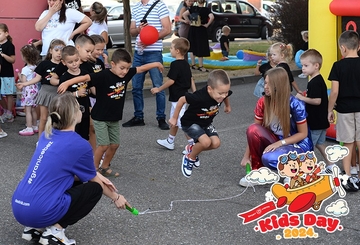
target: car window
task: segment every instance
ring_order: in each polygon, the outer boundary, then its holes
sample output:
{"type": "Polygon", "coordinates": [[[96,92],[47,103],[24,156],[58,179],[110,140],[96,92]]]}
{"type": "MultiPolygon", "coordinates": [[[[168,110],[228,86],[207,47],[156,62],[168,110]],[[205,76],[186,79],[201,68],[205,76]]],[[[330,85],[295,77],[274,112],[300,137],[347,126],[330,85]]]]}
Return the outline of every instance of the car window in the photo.
{"type": "Polygon", "coordinates": [[[123,14],[123,7],[121,6],[119,6],[114,8],[107,14],[110,16],[121,16],[119,15],[123,14]]]}
{"type": "Polygon", "coordinates": [[[240,7],[241,13],[247,15],[254,15],[254,10],[251,6],[246,3],[242,2],[239,3],[240,7]]]}
{"type": "Polygon", "coordinates": [[[213,12],[221,13],[222,11],[221,12],[222,7],[220,3],[218,2],[212,2],[211,4],[211,8],[213,12]]]}
{"type": "Polygon", "coordinates": [[[224,10],[224,13],[237,13],[236,2],[225,2],[227,3],[223,3],[222,6],[224,10]]]}

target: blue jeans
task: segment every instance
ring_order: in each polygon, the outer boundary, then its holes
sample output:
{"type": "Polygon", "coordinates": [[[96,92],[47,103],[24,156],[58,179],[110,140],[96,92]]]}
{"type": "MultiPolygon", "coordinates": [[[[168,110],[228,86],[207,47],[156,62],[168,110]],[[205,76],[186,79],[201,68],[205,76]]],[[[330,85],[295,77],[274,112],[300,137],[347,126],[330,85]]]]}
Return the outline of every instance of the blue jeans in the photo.
{"type": "MultiPolygon", "coordinates": [[[[132,91],[134,107],[135,113],[134,111],[134,116],[139,118],[143,118],[144,116],[143,110],[144,108],[143,92],[143,88],[145,77],[146,72],[142,73],[137,73],[132,79],[132,91]]],[[[159,62],[163,63],[162,55],[162,51],[152,51],[144,52],[140,56],[135,50],[134,56],[133,67],[137,67],[153,62],[159,62]]],[[[156,94],[156,106],[157,104],[156,113],[156,119],[166,118],[165,111],[166,99],[165,95],[165,91],[162,91],[156,94]]],[[[150,75],[152,82],[153,87],[160,87],[163,83],[163,77],[158,68],[154,68],[149,70],[150,75]]]]}

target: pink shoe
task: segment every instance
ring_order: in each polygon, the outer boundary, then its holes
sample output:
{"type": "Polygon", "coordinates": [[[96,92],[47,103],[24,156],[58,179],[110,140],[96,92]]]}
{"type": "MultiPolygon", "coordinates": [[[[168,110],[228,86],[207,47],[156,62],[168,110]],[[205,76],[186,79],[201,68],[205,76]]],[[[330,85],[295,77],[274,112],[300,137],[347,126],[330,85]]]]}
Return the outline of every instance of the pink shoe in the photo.
{"type": "Polygon", "coordinates": [[[26,136],[30,136],[34,135],[34,131],[32,127],[28,127],[24,129],[20,131],[19,130],[19,135],[26,136]]]}
{"type": "Polygon", "coordinates": [[[39,132],[38,127],[39,126],[32,126],[33,130],[34,133],[38,133],[39,132]]]}

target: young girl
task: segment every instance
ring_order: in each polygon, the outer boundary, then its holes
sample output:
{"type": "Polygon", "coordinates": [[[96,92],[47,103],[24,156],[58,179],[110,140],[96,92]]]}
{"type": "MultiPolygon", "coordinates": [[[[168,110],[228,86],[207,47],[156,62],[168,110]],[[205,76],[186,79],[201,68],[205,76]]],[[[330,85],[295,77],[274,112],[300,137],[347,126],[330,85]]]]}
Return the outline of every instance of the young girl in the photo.
{"type": "Polygon", "coordinates": [[[274,64],[271,58],[270,48],[267,52],[267,58],[268,62],[263,64],[262,65],[262,60],[258,60],[257,65],[255,71],[255,75],[260,75],[262,76],[257,83],[254,90],[254,94],[255,96],[260,98],[261,97],[264,95],[264,79],[266,71],[276,66],[276,64],[274,64]]]}
{"type": "MultiPolygon", "coordinates": [[[[36,106],[35,102],[38,92],[38,87],[37,83],[22,88],[22,92],[21,105],[25,107],[26,124],[26,128],[20,131],[19,130],[19,134],[23,136],[29,136],[33,135],[38,132],[37,119],[37,115],[35,107],[36,106]]],[[[22,59],[26,64],[26,66],[22,68],[21,73],[19,73],[19,78],[21,83],[24,83],[34,78],[36,74],[34,71],[39,60],[39,53],[37,49],[32,45],[26,45],[20,49],[22,59]]]]}
{"type": "Polygon", "coordinates": [[[1,67],[0,74],[1,86],[0,84],[1,89],[0,94],[5,95],[6,101],[1,99],[1,105],[4,109],[4,113],[2,116],[2,121],[12,122],[14,119],[12,112],[13,111],[14,103],[13,94],[16,92],[15,87],[15,83],[13,65],[15,62],[15,48],[12,43],[12,39],[9,34],[9,30],[6,24],[0,22],[0,45],[1,67]]]}
{"type": "Polygon", "coordinates": [[[293,56],[293,49],[291,44],[286,45],[286,44],[279,42],[273,44],[270,48],[271,58],[273,63],[276,64],[276,67],[281,67],[285,69],[288,75],[290,84],[290,91],[292,91],[292,86],[298,93],[302,93],[294,79],[292,73],[288,64],[291,60],[293,56]]]}
{"type": "Polygon", "coordinates": [[[57,93],[57,87],[50,84],[50,79],[52,75],[52,72],[55,68],[61,61],[61,50],[65,47],[65,43],[61,40],[55,38],[50,44],[45,60],[40,63],[35,69],[36,75],[33,79],[27,82],[18,84],[17,86],[20,90],[24,86],[28,86],[32,84],[35,84],[41,81],[41,88],[36,99],[35,103],[40,106],[40,112],[39,133],[39,137],[44,130],[46,121],[48,116],[48,106],[53,98],[57,93]]]}

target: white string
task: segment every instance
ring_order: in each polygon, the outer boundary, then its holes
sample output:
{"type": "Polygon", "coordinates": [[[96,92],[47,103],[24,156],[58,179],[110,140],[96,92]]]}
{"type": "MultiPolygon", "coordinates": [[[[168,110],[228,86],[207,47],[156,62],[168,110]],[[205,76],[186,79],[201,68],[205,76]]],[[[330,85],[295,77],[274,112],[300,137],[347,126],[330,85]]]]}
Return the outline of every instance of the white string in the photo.
{"type": "MultiPolygon", "coordinates": [[[[139,212],[138,216],[139,215],[148,214],[159,213],[170,212],[174,209],[173,208],[174,203],[179,202],[206,202],[219,201],[223,201],[232,199],[240,196],[245,193],[248,188],[249,188],[249,184],[241,193],[233,196],[222,198],[211,199],[193,200],[187,199],[189,200],[174,200],[170,202],[170,206],[169,209],[159,210],[150,211],[150,208],[142,212],[139,212]]],[[[254,192],[255,192],[255,189],[253,185],[250,186],[252,187],[254,192]]]]}

